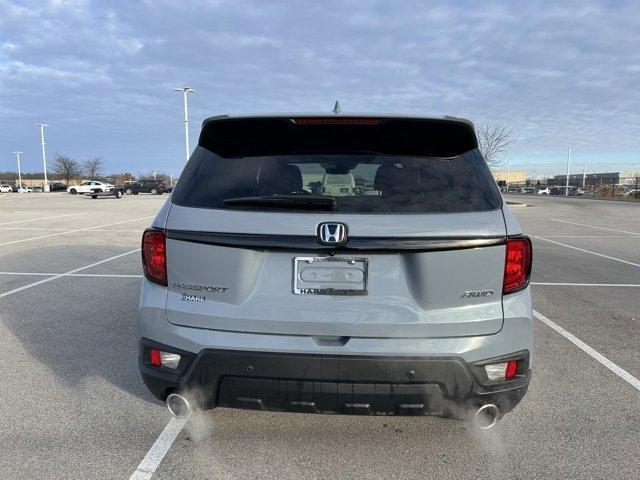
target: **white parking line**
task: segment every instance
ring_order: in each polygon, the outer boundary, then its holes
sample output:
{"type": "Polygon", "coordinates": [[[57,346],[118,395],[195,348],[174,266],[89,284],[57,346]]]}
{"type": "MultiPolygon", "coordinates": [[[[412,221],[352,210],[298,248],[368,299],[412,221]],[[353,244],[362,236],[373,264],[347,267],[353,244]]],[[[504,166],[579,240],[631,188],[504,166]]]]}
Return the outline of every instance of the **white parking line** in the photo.
{"type": "Polygon", "coordinates": [[[172,418],[152,446],[144,458],[130,477],[130,480],[147,480],[151,478],[164,457],[186,423],[185,419],[172,418]]]}
{"type": "Polygon", "coordinates": [[[612,284],[590,283],[568,283],[560,282],[562,283],[554,282],[531,282],[531,285],[550,286],[577,286],[586,287],[590,286],[597,287],[640,287],[640,284],[612,284]]]}
{"type": "Polygon", "coordinates": [[[107,227],[112,225],[116,225],[152,218],[155,216],[145,216],[147,217],[142,217],[124,221],[101,225],[96,226],[70,230],[52,234],[33,237],[6,242],[0,244],[2,246],[24,242],[29,241],[40,239],[48,238],[61,235],[86,231],[107,227]]]}
{"type": "MultiPolygon", "coordinates": [[[[547,235],[541,234],[546,238],[636,238],[636,235],[547,235]]],[[[530,235],[536,235],[535,233],[530,235]]]]}
{"type": "Polygon", "coordinates": [[[91,274],[69,273],[53,273],[31,272],[0,272],[0,275],[19,276],[51,276],[74,277],[87,277],[110,278],[142,278],[142,275],[126,274],[91,274]]]}
{"type": "Polygon", "coordinates": [[[73,274],[102,264],[140,251],[140,248],[116,255],[103,260],[60,274],[55,274],[55,275],[33,283],[22,286],[6,292],[0,293],[0,298],[3,298],[30,288],[58,279],[67,275],[73,274]]]}
{"type": "MultiPolygon", "coordinates": [[[[21,227],[0,227],[0,231],[54,231],[69,231],[69,228],[43,228],[21,227]]],[[[128,229],[94,229],[91,231],[112,232],[121,232],[140,233],[142,230],[128,229]]]]}
{"type": "Polygon", "coordinates": [[[596,229],[616,232],[629,234],[635,236],[640,236],[640,233],[636,232],[632,232],[628,231],[609,228],[596,226],[580,223],[574,222],[558,219],[553,219],[552,217],[551,221],[560,222],[580,226],[596,229]]]}
{"type": "Polygon", "coordinates": [[[640,390],[640,381],[635,377],[579,339],[572,334],[549,319],[545,316],[535,310],[534,309],[533,315],[539,320],[560,334],[607,368],[638,390],[640,390]]]}
{"type": "Polygon", "coordinates": [[[624,260],[614,257],[595,252],[573,246],[562,243],[542,237],[531,235],[531,237],[536,239],[541,240],[575,250],[609,259],[630,265],[640,267],[640,264],[624,260]]]}
{"type": "Polygon", "coordinates": [[[41,217],[39,218],[22,220],[0,223],[0,225],[6,225],[19,223],[50,219],[66,217],[72,216],[85,215],[88,213],[84,212],[82,213],[66,214],[47,217],[41,217]]]}

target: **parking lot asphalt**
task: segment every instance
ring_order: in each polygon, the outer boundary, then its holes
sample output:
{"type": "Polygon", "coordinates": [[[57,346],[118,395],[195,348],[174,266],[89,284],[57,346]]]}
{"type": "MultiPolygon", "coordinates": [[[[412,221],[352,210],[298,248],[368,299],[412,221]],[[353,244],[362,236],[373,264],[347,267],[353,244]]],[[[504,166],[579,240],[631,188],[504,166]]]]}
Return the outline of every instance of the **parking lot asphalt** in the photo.
{"type": "Polygon", "coordinates": [[[512,209],[526,233],[534,237],[533,289],[535,310],[551,324],[536,320],[534,377],[527,396],[517,408],[489,432],[478,432],[462,423],[436,418],[408,417],[361,417],[271,413],[222,409],[192,415],[184,427],[161,435],[165,427],[176,428],[165,407],[147,392],[138,375],[135,324],[141,269],[138,250],[141,234],[166,198],[146,195],[95,199],[63,194],[0,194],[0,364],[3,368],[0,393],[0,478],[141,478],[275,478],[625,478],[639,478],[640,441],[640,376],[640,205],[555,197],[515,196],[509,200],[525,200],[530,207],[512,209]]]}

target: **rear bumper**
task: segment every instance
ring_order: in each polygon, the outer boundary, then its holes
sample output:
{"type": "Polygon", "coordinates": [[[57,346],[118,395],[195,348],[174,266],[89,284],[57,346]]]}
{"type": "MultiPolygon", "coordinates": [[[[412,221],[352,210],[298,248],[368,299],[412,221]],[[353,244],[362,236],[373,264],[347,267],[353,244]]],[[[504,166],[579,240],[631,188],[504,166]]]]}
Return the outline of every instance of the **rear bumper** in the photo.
{"type": "MultiPolygon", "coordinates": [[[[432,415],[463,418],[469,408],[486,403],[495,403],[503,414],[508,412],[519,402],[526,392],[531,375],[528,350],[507,356],[522,358],[522,368],[514,381],[491,384],[482,378],[483,362],[469,363],[458,357],[391,357],[272,353],[203,349],[196,355],[178,351],[186,356],[177,373],[149,366],[147,352],[151,346],[175,350],[143,338],[139,363],[142,378],[156,398],[163,399],[173,391],[179,391],[190,397],[203,408],[225,407],[315,413],[404,415],[432,415]]],[[[489,360],[496,363],[504,357],[489,360]]]]}

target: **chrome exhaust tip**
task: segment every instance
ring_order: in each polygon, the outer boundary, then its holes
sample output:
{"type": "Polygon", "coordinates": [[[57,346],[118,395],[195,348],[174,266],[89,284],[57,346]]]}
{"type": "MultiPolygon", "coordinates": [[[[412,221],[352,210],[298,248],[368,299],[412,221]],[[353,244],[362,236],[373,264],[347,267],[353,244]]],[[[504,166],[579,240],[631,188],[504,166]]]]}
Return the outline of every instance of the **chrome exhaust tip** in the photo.
{"type": "Polygon", "coordinates": [[[477,409],[474,415],[473,420],[476,427],[483,430],[489,429],[493,427],[497,423],[499,415],[499,411],[498,407],[494,404],[489,403],[481,406],[477,409]]]}
{"type": "Polygon", "coordinates": [[[170,413],[176,418],[180,419],[184,419],[188,418],[192,411],[192,407],[188,399],[181,395],[176,393],[172,393],[167,397],[166,401],[166,405],[170,413]]]}

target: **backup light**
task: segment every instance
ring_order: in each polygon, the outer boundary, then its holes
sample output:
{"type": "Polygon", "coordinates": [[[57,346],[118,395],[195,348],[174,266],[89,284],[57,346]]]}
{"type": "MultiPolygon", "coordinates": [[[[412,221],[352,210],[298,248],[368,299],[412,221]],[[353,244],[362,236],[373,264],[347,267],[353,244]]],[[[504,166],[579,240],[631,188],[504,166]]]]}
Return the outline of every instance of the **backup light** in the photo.
{"type": "Polygon", "coordinates": [[[510,380],[516,377],[517,370],[517,360],[509,360],[506,362],[486,365],[485,368],[486,373],[489,380],[495,380],[499,381],[510,380]]]}
{"type": "Polygon", "coordinates": [[[150,363],[155,366],[176,369],[180,361],[181,357],[179,354],[168,352],[161,351],[155,348],[150,348],[150,363]]]}

